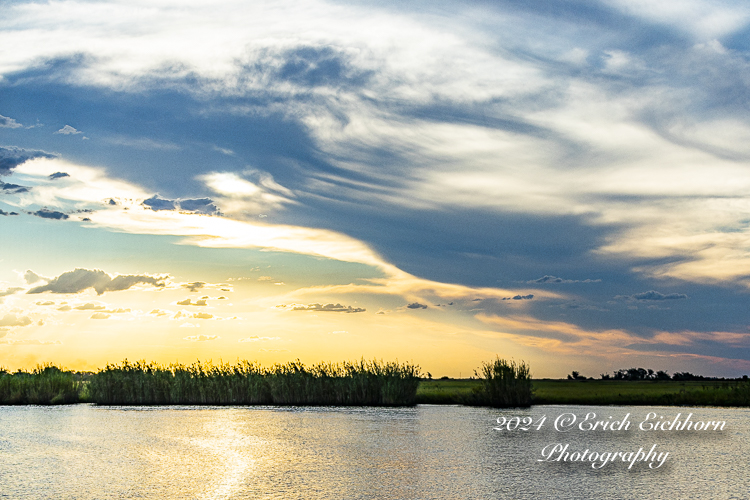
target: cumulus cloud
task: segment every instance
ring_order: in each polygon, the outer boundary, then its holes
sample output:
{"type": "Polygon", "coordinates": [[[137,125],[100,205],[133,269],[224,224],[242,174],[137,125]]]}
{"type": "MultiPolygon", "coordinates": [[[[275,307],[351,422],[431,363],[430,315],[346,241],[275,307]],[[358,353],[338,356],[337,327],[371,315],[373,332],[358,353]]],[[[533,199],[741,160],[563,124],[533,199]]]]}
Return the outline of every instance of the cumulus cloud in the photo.
{"type": "Polygon", "coordinates": [[[565,279],[558,277],[550,275],[546,275],[542,277],[534,280],[527,281],[526,283],[531,284],[561,283],[597,283],[601,282],[601,279],[597,279],[593,280],[592,279],[578,280],[565,279]]]}
{"type": "Polygon", "coordinates": [[[55,305],[55,302],[51,301],[40,301],[35,303],[37,304],[35,305],[42,306],[50,306],[55,305]]]}
{"type": "Polygon", "coordinates": [[[295,306],[291,309],[297,311],[302,310],[306,311],[327,312],[357,313],[366,311],[366,308],[355,308],[351,306],[344,306],[338,303],[334,304],[331,303],[324,305],[317,303],[306,306],[302,305],[295,306]]]}
{"type": "Polygon", "coordinates": [[[215,317],[212,314],[200,312],[201,313],[196,313],[192,314],[192,317],[198,319],[211,319],[215,317]]]}
{"type": "Polygon", "coordinates": [[[428,307],[427,305],[421,304],[417,302],[413,302],[415,303],[411,303],[406,306],[409,309],[427,309],[428,307]]]}
{"type": "Polygon", "coordinates": [[[79,306],[78,306],[73,309],[80,310],[95,310],[100,311],[106,309],[106,307],[102,305],[97,305],[93,303],[86,303],[86,304],[79,306]]]}
{"type": "Polygon", "coordinates": [[[280,340],[280,337],[268,337],[250,336],[252,337],[242,338],[238,339],[238,342],[242,343],[251,342],[258,342],[267,341],[280,340]]]}
{"type": "Polygon", "coordinates": [[[119,291],[126,290],[137,284],[147,284],[157,287],[164,287],[166,277],[157,277],[145,275],[119,275],[113,278],[103,271],[78,268],[73,271],[66,272],[51,280],[45,285],[33,288],[26,293],[33,294],[46,292],[57,293],[77,293],[92,287],[100,295],[108,291],[119,291]]]}
{"type": "Polygon", "coordinates": [[[195,342],[209,341],[216,340],[220,339],[221,337],[217,335],[205,335],[201,334],[203,335],[191,336],[185,337],[184,340],[195,342]]]}
{"type": "Polygon", "coordinates": [[[37,158],[55,158],[55,155],[39,150],[29,150],[13,147],[0,147],[0,175],[6,175],[13,169],[19,165],[29,160],[37,158]]]}
{"type": "Polygon", "coordinates": [[[206,284],[207,283],[203,282],[198,281],[196,282],[188,283],[181,285],[185,288],[192,292],[196,292],[203,288],[206,284]]]}
{"type": "Polygon", "coordinates": [[[27,284],[33,284],[39,281],[49,281],[49,280],[37,274],[30,270],[27,270],[24,275],[24,280],[25,280],[27,284]]]}
{"type": "Polygon", "coordinates": [[[30,325],[33,321],[27,316],[18,316],[12,313],[7,313],[4,317],[0,318],[0,327],[22,327],[30,325]]]}
{"type": "Polygon", "coordinates": [[[90,319],[101,320],[105,320],[110,318],[110,314],[99,312],[93,314],[90,318],[90,319]]]}
{"type": "Polygon", "coordinates": [[[167,311],[158,309],[153,309],[149,314],[159,317],[171,314],[171,311],[167,311]]]}
{"type": "Polygon", "coordinates": [[[626,296],[619,295],[615,297],[616,299],[642,301],[652,301],[673,300],[686,299],[689,297],[685,294],[677,293],[664,294],[653,290],[648,291],[626,296]]]}
{"type": "Polygon", "coordinates": [[[53,133],[55,134],[68,135],[74,135],[81,134],[82,132],[69,125],[65,125],[64,127],[53,133]]]}
{"type": "Polygon", "coordinates": [[[64,312],[66,312],[72,310],[72,307],[69,305],[63,305],[56,309],[59,311],[64,312]]]}
{"type": "Polygon", "coordinates": [[[205,299],[200,299],[195,302],[192,302],[190,298],[180,301],[176,303],[177,305],[188,306],[207,306],[207,303],[205,299]]]}
{"type": "Polygon", "coordinates": [[[0,128],[19,128],[23,127],[23,125],[18,123],[17,121],[12,118],[6,117],[2,115],[0,115],[0,128]]]}
{"type": "Polygon", "coordinates": [[[70,177],[71,176],[67,173],[63,172],[56,172],[54,173],[49,175],[48,178],[51,180],[53,180],[66,177],[70,177]]]}
{"type": "Polygon", "coordinates": [[[180,210],[196,213],[206,214],[210,215],[219,213],[219,209],[213,204],[213,200],[206,198],[199,199],[183,199],[177,200],[180,210]]]}
{"type": "Polygon", "coordinates": [[[52,211],[45,208],[40,209],[34,212],[29,212],[29,214],[34,215],[38,217],[49,219],[61,220],[65,220],[69,218],[69,215],[58,211],[52,211]]]}
{"type": "Polygon", "coordinates": [[[160,198],[156,194],[150,198],[143,201],[142,204],[146,206],[155,211],[166,210],[175,210],[175,205],[174,201],[166,199],[160,198]]]}

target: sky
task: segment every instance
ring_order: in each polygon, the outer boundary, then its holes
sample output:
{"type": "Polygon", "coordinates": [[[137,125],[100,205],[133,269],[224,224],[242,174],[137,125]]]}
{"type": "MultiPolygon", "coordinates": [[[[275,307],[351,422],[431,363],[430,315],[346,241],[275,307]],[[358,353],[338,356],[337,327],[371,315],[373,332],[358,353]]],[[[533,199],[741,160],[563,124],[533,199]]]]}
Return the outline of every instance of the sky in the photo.
{"type": "Polygon", "coordinates": [[[266,365],[298,359],[306,363],[380,358],[415,363],[434,376],[466,377],[495,356],[529,363],[533,377],[563,377],[574,369],[587,377],[631,367],[736,377],[750,372],[750,7],[746,2],[713,0],[580,0],[461,2],[170,0],[67,0],[43,2],[7,0],[0,21],[0,363],[9,370],[51,363],[77,370],[93,370],[124,359],[171,362],[256,360],[266,365]]]}

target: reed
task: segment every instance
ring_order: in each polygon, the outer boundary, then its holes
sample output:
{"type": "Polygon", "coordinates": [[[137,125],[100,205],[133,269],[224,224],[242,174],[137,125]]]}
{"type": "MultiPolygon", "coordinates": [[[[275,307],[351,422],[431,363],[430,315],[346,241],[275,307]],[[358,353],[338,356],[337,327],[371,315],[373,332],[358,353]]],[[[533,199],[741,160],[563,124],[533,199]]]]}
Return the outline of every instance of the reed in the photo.
{"type": "Polygon", "coordinates": [[[481,389],[476,394],[479,404],[495,407],[529,407],[532,402],[532,389],[529,365],[525,362],[508,361],[497,357],[493,362],[483,362],[481,368],[482,384],[481,389]]]}
{"type": "Polygon", "coordinates": [[[79,395],[82,383],[80,379],[74,372],[66,371],[52,365],[47,364],[38,366],[31,372],[20,371],[13,373],[0,369],[0,404],[7,405],[16,405],[35,404],[42,405],[75,403],[79,401],[79,395]]]}
{"type": "Polygon", "coordinates": [[[91,377],[87,390],[88,399],[100,405],[160,405],[177,404],[200,405],[303,405],[394,406],[415,405],[420,373],[419,367],[408,363],[369,361],[363,360],[358,362],[320,363],[307,367],[298,360],[265,368],[255,363],[241,361],[234,365],[196,362],[189,366],[180,364],[160,365],[143,361],[132,363],[126,360],[120,365],[109,364],[91,377]]]}

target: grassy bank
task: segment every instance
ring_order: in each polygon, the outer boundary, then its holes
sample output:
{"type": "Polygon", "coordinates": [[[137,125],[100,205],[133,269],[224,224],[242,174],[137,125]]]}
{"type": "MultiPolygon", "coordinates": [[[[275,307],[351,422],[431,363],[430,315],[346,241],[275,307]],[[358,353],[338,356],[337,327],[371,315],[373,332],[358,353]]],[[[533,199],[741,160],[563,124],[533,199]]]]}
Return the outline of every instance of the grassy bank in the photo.
{"type": "Polygon", "coordinates": [[[80,376],[72,372],[61,370],[53,365],[38,366],[33,372],[23,372],[9,373],[0,369],[0,404],[11,405],[42,404],[65,404],[79,402],[82,385],[82,380],[80,376]]]}
{"type": "Polygon", "coordinates": [[[162,365],[142,362],[130,363],[126,361],[119,365],[108,365],[90,378],[85,396],[90,401],[100,405],[330,405],[357,406],[402,406],[415,404],[417,387],[419,382],[419,369],[416,365],[362,360],[358,362],[320,363],[307,367],[299,361],[265,367],[245,361],[233,365],[227,364],[195,363],[189,366],[180,364],[162,365]]]}
{"type": "MultiPolygon", "coordinates": [[[[626,381],[604,380],[532,380],[532,404],[622,405],[658,405],[727,406],[750,406],[750,383],[730,381],[626,381]]],[[[470,404],[476,392],[481,390],[483,381],[479,380],[459,379],[422,381],[417,392],[417,404],[470,404]]]]}
{"type": "MultiPolygon", "coordinates": [[[[362,360],[354,363],[321,363],[307,367],[298,361],[265,368],[255,363],[239,362],[235,365],[203,363],[188,365],[160,365],[142,362],[110,365],[96,373],[81,374],[46,365],[29,372],[9,373],[0,369],[0,404],[62,404],[92,402],[103,405],[159,405],[176,404],[199,405],[367,405],[462,404],[494,406],[526,406],[529,402],[512,400],[499,403],[489,401],[487,384],[504,385],[503,377],[494,377],[495,367],[502,372],[504,367],[486,363],[493,375],[492,379],[457,379],[419,380],[419,367],[413,365],[362,360]]],[[[699,381],[658,380],[644,381],[601,380],[529,380],[532,397],[530,404],[735,406],[750,406],[750,382],[705,380],[699,381]]],[[[524,377],[520,377],[519,394],[525,393],[524,377]]]]}

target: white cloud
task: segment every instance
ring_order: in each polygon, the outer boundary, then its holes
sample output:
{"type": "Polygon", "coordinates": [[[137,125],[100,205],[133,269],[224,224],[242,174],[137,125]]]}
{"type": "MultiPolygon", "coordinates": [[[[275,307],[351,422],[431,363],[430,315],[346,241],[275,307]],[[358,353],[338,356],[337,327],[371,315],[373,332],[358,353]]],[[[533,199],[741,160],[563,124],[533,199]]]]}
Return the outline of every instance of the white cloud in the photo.
{"type": "Polygon", "coordinates": [[[647,0],[602,0],[603,2],[613,6],[627,13],[635,15],[651,21],[662,23],[676,29],[689,32],[698,38],[714,38],[728,35],[744,27],[750,19],[750,8],[743,3],[720,0],[662,0],[658,2],[654,2],[647,0]]]}
{"type": "MultiPolygon", "coordinates": [[[[63,76],[72,84],[98,85],[119,90],[136,90],[196,74],[200,95],[236,96],[272,92],[281,97],[263,109],[239,105],[222,111],[239,114],[277,112],[303,124],[318,149],[337,167],[369,181],[322,173],[293,193],[258,171],[242,174],[211,171],[198,179],[219,195],[217,205],[234,219],[141,210],[135,202],[98,209],[91,217],[93,225],[126,232],[185,236],[185,243],[208,247],[262,248],[308,254],[376,266],[393,278],[401,273],[362,242],[333,231],[241,221],[241,212],[259,212],[297,202],[308,194],[376,206],[386,204],[416,208],[471,207],[503,212],[580,216],[583,224],[605,224],[625,229],[612,233],[597,251],[631,258],[652,255],[679,258],[691,253],[692,261],[638,270],[651,275],[694,279],[744,280],[750,261],[744,254],[750,234],[743,222],[750,212],[749,126],[743,117],[686,117],[669,122],[665,132],[642,118],[656,114],[684,117],[684,102],[699,102],[700,82],[691,88],[688,79],[670,81],[666,75],[672,71],[633,48],[629,53],[607,44],[612,40],[570,36],[552,55],[550,39],[532,43],[515,37],[531,23],[501,12],[467,11],[450,19],[314,1],[274,3],[273,7],[238,1],[187,4],[189,8],[175,8],[171,2],[120,1],[92,4],[78,1],[9,5],[4,22],[16,28],[0,32],[0,75],[34,66],[39,60],[76,54],[92,55],[81,67],[63,76]],[[366,85],[353,91],[269,79],[290,51],[300,47],[327,48],[357,71],[371,75],[366,85]],[[442,105],[481,111],[482,120],[429,120],[404,111],[442,105]],[[528,53],[536,51],[594,72],[586,62],[603,62],[608,76],[560,73],[528,53]],[[475,16],[483,15],[503,28],[490,44],[475,16]],[[489,124],[500,119],[536,130],[532,133],[489,124]],[[635,75],[645,80],[631,86],[610,79],[635,75]],[[245,75],[237,62],[268,69],[245,75]],[[393,165],[384,164],[383,150],[394,156],[393,165]],[[659,198],[646,204],[631,199],[645,196],[659,198]]],[[[750,11],[744,4],[698,0],[604,0],[609,5],[629,15],[691,33],[696,38],[694,52],[709,51],[732,68],[745,68],[718,40],[746,25],[750,11]]],[[[64,164],[61,160],[34,160],[16,169],[23,173],[68,171],[72,179],[64,191],[43,183],[18,197],[22,203],[83,208],[113,197],[141,201],[151,196],[138,186],[110,179],[100,170],[64,164]]]]}
{"type": "Polygon", "coordinates": [[[72,135],[81,134],[82,132],[69,125],[65,125],[64,127],[53,133],[57,134],[68,135],[72,135]]]}
{"type": "Polygon", "coordinates": [[[18,123],[14,119],[0,115],[0,128],[19,128],[23,127],[23,125],[18,123]]]}

